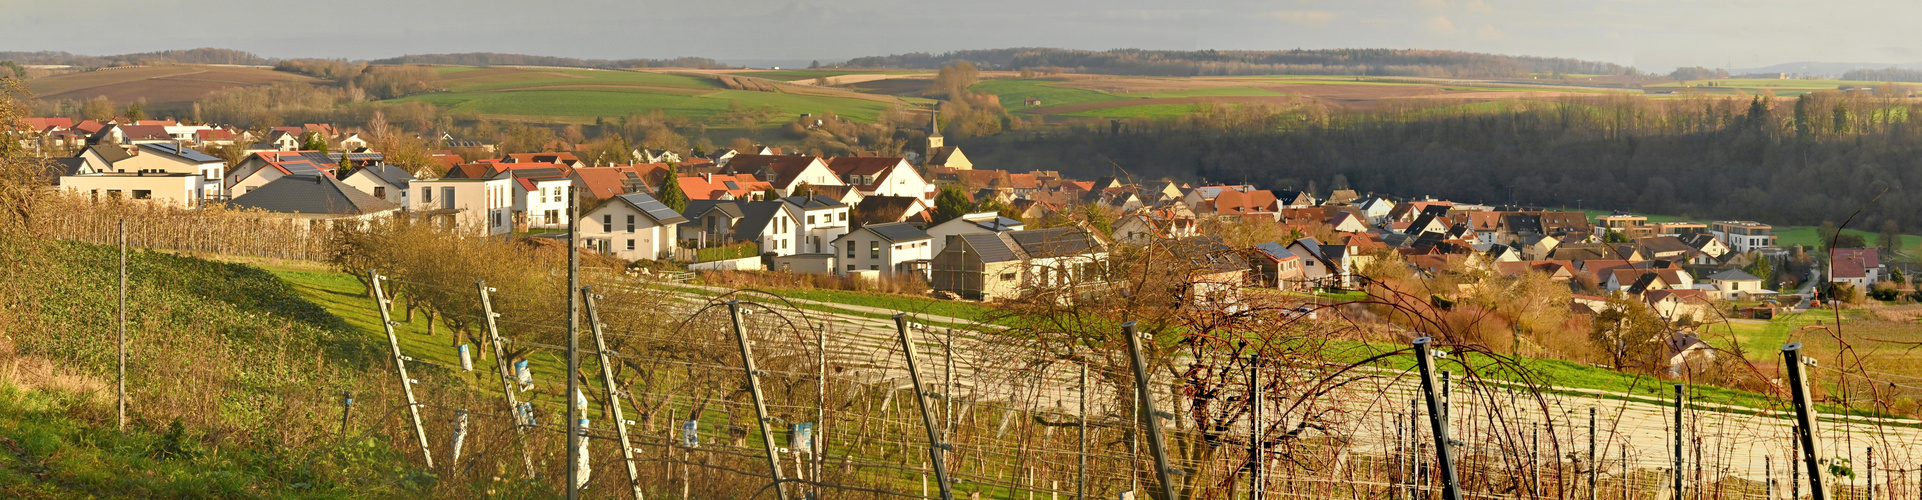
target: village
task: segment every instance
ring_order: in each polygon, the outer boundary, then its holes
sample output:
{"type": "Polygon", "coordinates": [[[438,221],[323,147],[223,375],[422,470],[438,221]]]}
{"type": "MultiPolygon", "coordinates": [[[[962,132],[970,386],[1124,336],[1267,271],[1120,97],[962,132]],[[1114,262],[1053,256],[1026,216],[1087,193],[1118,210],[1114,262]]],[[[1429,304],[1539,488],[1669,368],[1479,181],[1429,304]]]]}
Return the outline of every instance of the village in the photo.
{"type": "MultiPolygon", "coordinates": [[[[705,152],[635,149],[633,164],[593,164],[573,152],[512,153],[470,160],[445,149],[431,155],[441,168],[412,171],[389,163],[362,133],[319,123],[273,128],[262,137],[244,130],[153,119],[119,123],[30,117],[22,144],[47,152],[74,152],[52,162],[51,188],[97,203],[143,203],[186,210],[215,205],[324,226],[397,218],[425,222],[458,234],[562,240],[578,199],[580,243],[586,251],[631,262],[631,273],[766,272],[834,276],[849,282],[890,280],[941,298],[976,301],[1014,300],[1037,288],[1079,286],[1102,280],[1098,265],[1123,249],[1155,246],[1205,266],[1181,292],[1196,303],[1232,309],[1244,291],[1264,290],[1313,298],[1366,287],[1386,271],[1430,280],[1443,276],[1537,276],[1567,286],[1567,310],[1590,317],[1635,301],[1686,332],[1669,341],[1676,357],[1703,341],[1686,327],[1723,318],[1768,319],[1781,312],[1804,310],[1831,296],[1854,301],[1873,291],[1912,293],[1877,248],[1841,248],[1817,258],[1815,249],[1780,247],[1770,225],[1750,221],[1650,222],[1647,216],[1467,203],[1428,198],[1398,199],[1341,188],[1327,193],[1124,178],[1072,179],[1053,171],[1008,172],[977,165],[930,126],[924,155],[817,157],[766,146],[705,152]],[[194,148],[239,147],[245,158],[233,164],[194,148]]],[[[431,143],[489,152],[492,145],[442,135],[431,143]]]]}

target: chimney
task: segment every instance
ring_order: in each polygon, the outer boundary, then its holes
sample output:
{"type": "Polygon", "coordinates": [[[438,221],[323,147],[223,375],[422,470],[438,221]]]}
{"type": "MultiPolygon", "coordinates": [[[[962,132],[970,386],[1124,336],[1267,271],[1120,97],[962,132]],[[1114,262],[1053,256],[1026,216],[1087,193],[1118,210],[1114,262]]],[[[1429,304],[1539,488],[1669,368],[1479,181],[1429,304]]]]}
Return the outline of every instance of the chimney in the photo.
{"type": "Polygon", "coordinates": [[[711,184],[713,181],[713,175],[711,172],[703,174],[704,178],[706,182],[711,184]]]}

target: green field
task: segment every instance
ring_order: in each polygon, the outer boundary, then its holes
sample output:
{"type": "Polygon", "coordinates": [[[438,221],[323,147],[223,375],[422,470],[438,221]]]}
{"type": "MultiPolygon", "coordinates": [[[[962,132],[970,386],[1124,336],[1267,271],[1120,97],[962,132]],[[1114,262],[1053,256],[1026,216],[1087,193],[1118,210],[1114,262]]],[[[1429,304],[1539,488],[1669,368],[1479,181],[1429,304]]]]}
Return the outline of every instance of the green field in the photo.
{"type": "Polygon", "coordinates": [[[795,118],[801,113],[820,113],[832,111],[843,117],[860,121],[872,121],[889,106],[879,101],[850,98],[808,96],[736,90],[721,90],[697,94],[653,91],[646,89],[596,89],[592,90],[541,90],[474,92],[445,92],[411,96],[398,100],[428,102],[457,113],[474,113],[486,115],[542,116],[581,118],[627,115],[634,112],[659,111],[672,116],[682,116],[697,120],[711,120],[729,109],[731,101],[749,107],[772,106],[781,110],[783,120],[795,118]]]}
{"type": "Polygon", "coordinates": [[[1128,97],[1159,98],[1202,97],[1248,97],[1271,96],[1283,96],[1288,94],[1254,87],[1208,87],[1202,88],[1167,91],[1129,93],[1121,94],[1128,97]]]}
{"type": "Polygon", "coordinates": [[[1196,104],[1151,104],[1147,105],[1123,106],[1067,113],[1059,116],[1091,118],[1135,118],[1158,119],[1173,118],[1187,115],[1193,113],[1196,109],[1196,104]]]}
{"type": "Polygon", "coordinates": [[[882,74],[897,75],[928,74],[932,72],[924,70],[894,70],[872,69],[842,69],[824,70],[789,70],[755,71],[731,73],[733,75],[788,81],[806,80],[818,77],[830,77],[854,74],[882,74]]]}
{"type": "Polygon", "coordinates": [[[1041,99],[1043,106],[1053,106],[1122,100],[1128,97],[1090,90],[1060,87],[1051,85],[1057,81],[1025,79],[999,79],[986,81],[970,87],[972,91],[993,94],[999,97],[1004,107],[1011,110],[1030,108],[1024,105],[1025,99],[1031,97],[1041,99]]]}
{"type": "MultiPolygon", "coordinates": [[[[455,72],[443,78],[450,92],[464,92],[494,90],[523,90],[547,87],[619,87],[706,90],[724,88],[718,81],[708,78],[675,74],[604,70],[516,69],[488,68],[475,71],[455,72]]],[[[443,75],[450,74],[443,70],[443,75]]]]}

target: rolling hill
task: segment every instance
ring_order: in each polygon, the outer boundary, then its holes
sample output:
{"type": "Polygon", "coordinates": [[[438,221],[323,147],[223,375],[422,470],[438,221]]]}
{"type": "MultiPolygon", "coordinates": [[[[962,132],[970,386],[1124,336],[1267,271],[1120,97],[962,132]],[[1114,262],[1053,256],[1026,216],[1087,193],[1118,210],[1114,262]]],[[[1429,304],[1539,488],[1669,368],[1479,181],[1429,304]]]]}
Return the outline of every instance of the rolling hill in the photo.
{"type": "Polygon", "coordinates": [[[268,67],[199,65],[162,65],[117,67],[63,74],[29,80],[29,87],[40,100],[83,100],[104,96],[117,103],[127,103],[142,98],[152,106],[183,105],[191,103],[214,91],[231,87],[270,85],[277,83],[317,83],[321,81],[298,74],[275,71],[268,67]]]}

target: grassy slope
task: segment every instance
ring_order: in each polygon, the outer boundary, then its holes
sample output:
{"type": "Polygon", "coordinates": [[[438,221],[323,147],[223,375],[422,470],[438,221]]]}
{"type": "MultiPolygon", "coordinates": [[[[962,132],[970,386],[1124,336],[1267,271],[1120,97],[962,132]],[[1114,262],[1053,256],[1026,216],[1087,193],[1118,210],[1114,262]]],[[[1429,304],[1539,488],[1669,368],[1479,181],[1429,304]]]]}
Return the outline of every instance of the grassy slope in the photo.
{"type": "MultiPolygon", "coordinates": [[[[278,279],[249,266],[137,251],[131,254],[129,393],[135,399],[127,432],[114,431],[111,401],[68,393],[64,389],[28,388],[0,377],[0,498],[324,496],[407,496],[426,484],[387,443],[364,437],[342,441],[298,419],[307,408],[277,405],[275,400],[334,393],[330,385],[359,383],[344,379],[376,362],[368,343],[342,334],[345,327],[322,307],[305,301],[278,279]],[[290,425],[315,429],[320,435],[304,444],[276,442],[272,428],[290,425]],[[245,354],[251,362],[210,367],[210,363],[245,354]],[[315,373],[318,354],[332,360],[325,375],[315,373]],[[203,421],[221,422],[223,436],[194,423],[203,421]],[[183,374],[180,366],[202,367],[183,374]]],[[[111,247],[56,242],[42,254],[54,260],[43,275],[12,281],[37,307],[0,313],[0,335],[9,330],[20,355],[57,360],[75,375],[105,381],[111,369],[116,253],[111,247]]]]}

